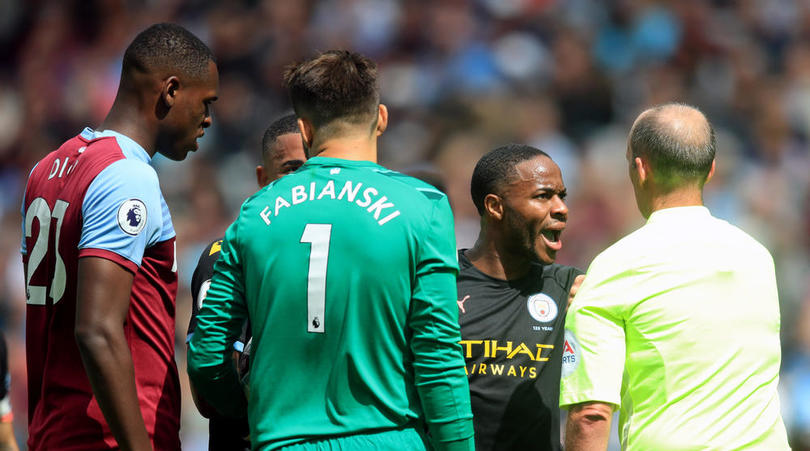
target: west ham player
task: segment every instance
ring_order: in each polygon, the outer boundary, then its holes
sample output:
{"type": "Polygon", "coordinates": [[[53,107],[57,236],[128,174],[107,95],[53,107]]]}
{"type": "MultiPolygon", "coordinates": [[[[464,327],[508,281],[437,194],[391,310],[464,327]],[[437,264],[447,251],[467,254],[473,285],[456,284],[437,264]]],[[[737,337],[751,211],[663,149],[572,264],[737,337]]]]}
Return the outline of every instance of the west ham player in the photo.
{"type": "Polygon", "coordinates": [[[0,451],[17,451],[18,449],[12,425],[12,412],[9,397],[10,382],[8,362],[7,349],[4,337],[0,332],[0,451]]]}
{"type": "Polygon", "coordinates": [[[177,283],[175,256],[175,232],[153,168],[149,164],[156,151],[173,160],[183,160],[212,121],[208,109],[217,96],[218,76],[212,53],[197,37],[176,24],[156,24],[137,35],[124,54],[121,80],[116,99],[103,124],[96,130],[86,129],[40,161],[30,175],[22,202],[23,230],[22,251],[26,277],[27,307],[26,329],[29,402],[29,450],[179,449],[180,387],[174,358],[175,302],[177,283]]]}
{"type": "MultiPolygon", "coordinates": [[[[306,161],[306,157],[295,115],[290,113],[273,122],[264,133],[262,141],[262,164],[255,167],[258,186],[263,187],[274,180],[295,171],[306,161]]],[[[209,419],[209,450],[250,450],[250,442],[246,438],[248,434],[247,412],[240,418],[227,417],[219,414],[199,398],[192,386],[195,403],[202,414],[209,419]]],[[[196,317],[203,302],[213,274],[213,267],[220,254],[222,238],[213,242],[203,251],[192,277],[191,286],[193,301],[191,317],[187,337],[187,342],[192,338],[196,325],[196,317]]],[[[235,353],[242,353],[250,338],[249,327],[246,323],[241,336],[233,345],[235,353]]],[[[247,368],[239,368],[243,376],[247,368]]],[[[241,361],[246,363],[244,356],[241,361]]]]}
{"type": "Polygon", "coordinates": [[[253,331],[248,411],[253,449],[272,449],[294,445],[296,449],[426,449],[425,425],[431,430],[430,440],[437,449],[471,449],[473,432],[468,389],[460,348],[455,279],[457,273],[452,214],[446,196],[425,183],[377,165],[377,138],[387,127],[388,111],[379,101],[376,64],[361,55],[346,51],[330,51],[290,68],[284,76],[310,158],[297,172],[273,182],[244,202],[238,219],[228,228],[206,300],[198,316],[197,329],[189,345],[189,375],[203,395],[218,409],[239,412],[246,404],[228,350],[248,317],[253,331]]]}
{"type": "Polygon", "coordinates": [[[475,444],[477,450],[557,450],[561,448],[559,432],[560,426],[558,403],[565,316],[569,293],[576,290],[581,270],[553,263],[562,245],[561,234],[566,225],[568,210],[564,200],[566,191],[559,168],[547,154],[530,146],[511,144],[496,149],[483,156],[475,167],[471,183],[472,198],[481,216],[481,231],[473,248],[459,251],[458,301],[463,347],[470,387],[475,430],[475,444]]]}

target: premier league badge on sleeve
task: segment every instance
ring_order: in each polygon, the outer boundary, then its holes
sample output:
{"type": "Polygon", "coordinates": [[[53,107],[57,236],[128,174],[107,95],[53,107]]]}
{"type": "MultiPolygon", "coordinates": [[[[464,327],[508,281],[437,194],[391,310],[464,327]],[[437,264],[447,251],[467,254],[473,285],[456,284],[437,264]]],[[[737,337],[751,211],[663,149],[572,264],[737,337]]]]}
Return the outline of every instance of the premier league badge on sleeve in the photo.
{"type": "Polygon", "coordinates": [[[530,314],[536,321],[545,323],[553,321],[557,317],[558,311],[557,305],[551,297],[543,293],[538,293],[529,297],[527,301],[527,307],[530,314]]]}
{"type": "Polygon", "coordinates": [[[126,233],[133,236],[137,235],[142,231],[146,224],[147,216],[147,210],[145,204],[141,201],[137,199],[129,199],[122,203],[118,210],[117,218],[119,227],[126,233]]]}

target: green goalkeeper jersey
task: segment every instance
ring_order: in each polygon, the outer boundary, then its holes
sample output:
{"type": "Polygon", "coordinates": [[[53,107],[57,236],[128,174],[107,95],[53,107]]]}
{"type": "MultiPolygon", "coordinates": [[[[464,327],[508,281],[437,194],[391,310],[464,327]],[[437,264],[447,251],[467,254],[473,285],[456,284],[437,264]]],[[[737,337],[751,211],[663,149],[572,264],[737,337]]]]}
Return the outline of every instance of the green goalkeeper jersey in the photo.
{"type": "Polygon", "coordinates": [[[460,345],[456,286],[457,262],[452,214],[446,196],[427,184],[370,162],[314,157],[300,169],[260,190],[244,203],[238,219],[229,227],[189,350],[188,371],[196,387],[210,403],[223,412],[238,412],[245,402],[231,360],[231,343],[239,336],[245,317],[250,319],[253,335],[249,380],[248,411],[253,449],[273,448],[321,438],[412,427],[420,430],[426,421],[436,448],[470,444],[473,432],[468,387],[460,345]]]}

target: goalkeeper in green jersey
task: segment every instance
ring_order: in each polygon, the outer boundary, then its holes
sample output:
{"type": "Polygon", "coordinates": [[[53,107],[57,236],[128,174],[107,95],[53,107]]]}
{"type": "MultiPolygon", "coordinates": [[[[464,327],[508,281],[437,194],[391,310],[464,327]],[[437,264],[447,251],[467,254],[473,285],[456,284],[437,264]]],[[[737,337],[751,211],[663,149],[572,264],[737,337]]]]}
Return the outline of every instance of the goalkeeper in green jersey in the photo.
{"type": "Polygon", "coordinates": [[[197,329],[189,345],[188,373],[198,390],[218,411],[237,415],[247,402],[253,449],[295,448],[390,449],[473,449],[472,415],[459,335],[456,282],[457,266],[452,214],[446,196],[429,185],[377,165],[377,137],[387,128],[387,108],[379,102],[376,65],[362,55],[345,51],[329,51],[288,69],[284,76],[310,158],[297,172],[274,182],[244,202],[238,219],[228,228],[206,300],[197,317],[197,329]],[[251,321],[253,336],[248,400],[244,397],[230,355],[230,345],[239,335],[245,318],[251,321]]]}

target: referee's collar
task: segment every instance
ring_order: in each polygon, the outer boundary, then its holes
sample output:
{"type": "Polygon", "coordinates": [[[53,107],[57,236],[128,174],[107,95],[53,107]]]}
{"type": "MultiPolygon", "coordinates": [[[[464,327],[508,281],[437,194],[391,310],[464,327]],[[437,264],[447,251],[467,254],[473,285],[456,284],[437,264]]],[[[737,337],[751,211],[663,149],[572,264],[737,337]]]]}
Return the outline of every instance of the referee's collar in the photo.
{"type": "Polygon", "coordinates": [[[671,219],[683,219],[703,217],[707,217],[711,216],[710,212],[706,206],[684,206],[682,207],[675,207],[662,209],[654,211],[647,220],[647,223],[670,220],[671,219]]]}

